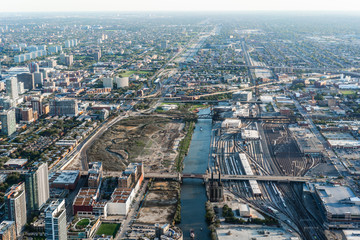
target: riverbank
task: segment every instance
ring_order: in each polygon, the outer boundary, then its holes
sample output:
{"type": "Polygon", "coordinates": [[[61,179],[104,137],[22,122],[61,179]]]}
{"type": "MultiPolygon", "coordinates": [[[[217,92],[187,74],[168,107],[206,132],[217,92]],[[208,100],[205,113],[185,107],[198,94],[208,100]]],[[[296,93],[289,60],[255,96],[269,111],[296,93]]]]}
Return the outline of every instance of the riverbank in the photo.
{"type": "MultiPolygon", "coordinates": [[[[181,185],[181,222],[178,226],[183,230],[183,240],[190,240],[190,231],[193,230],[195,234],[195,239],[210,240],[210,232],[205,217],[206,213],[205,206],[207,199],[205,186],[203,180],[195,179],[184,179],[181,185]]],[[[208,159],[210,147],[212,124],[212,120],[208,119],[199,119],[195,126],[188,153],[183,162],[183,173],[205,173],[208,166],[208,159]]],[[[207,109],[201,109],[199,114],[204,114],[207,109]]]]}

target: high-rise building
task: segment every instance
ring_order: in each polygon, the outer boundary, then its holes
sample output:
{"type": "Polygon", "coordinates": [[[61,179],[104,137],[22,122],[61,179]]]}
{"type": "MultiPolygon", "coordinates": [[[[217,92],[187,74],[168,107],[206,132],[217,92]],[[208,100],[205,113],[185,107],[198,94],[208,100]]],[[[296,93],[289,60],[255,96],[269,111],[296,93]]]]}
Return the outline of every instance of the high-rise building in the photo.
{"type": "Polygon", "coordinates": [[[99,61],[100,61],[102,54],[101,53],[101,49],[97,49],[96,51],[95,49],[93,56],[94,56],[94,60],[98,62],[99,61]]]}
{"type": "Polygon", "coordinates": [[[29,123],[34,121],[34,117],[33,110],[32,108],[22,108],[21,111],[21,120],[26,122],[29,123]]]}
{"type": "Polygon", "coordinates": [[[69,56],[65,56],[64,62],[66,66],[71,66],[73,63],[73,55],[67,55],[69,56]]]}
{"type": "Polygon", "coordinates": [[[66,240],[67,238],[66,212],[65,201],[66,200],[62,200],[58,199],[58,200],[51,202],[49,206],[45,209],[45,235],[47,240],[66,240]]]}
{"type": "Polygon", "coordinates": [[[31,103],[33,111],[38,111],[36,112],[40,115],[39,116],[43,114],[43,112],[42,99],[38,97],[35,97],[31,99],[31,103]]]}
{"type": "Polygon", "coordinates": [[[0,240],[16,240],[16,231],[15,222],[13,221],[2,221],[0,224],[0,240]]]}
{"type": "Polygon", "coordinates": [[[0,112],[0,118],[2,125],[1,133],[8,136],[12,135],[15,131],[16,133],[16,124],[15,111],[14,109],[11,109],[0,112]]]}
{"type": "Polygon", "coordinates": [[[109,88],[113,89],[113,78],[103,78],[103,87],[105,88],[109,88]]]}
{"type": "Polygon", "coordinates": [[[56,99],[50,101],[50,113],[48,113],[52,116],[71,116],[69,117],[77,116],[78,114],[78,104],[76,100],[62,99],[56,99]]]}
{"type": "Polygon", "coordinates": [[[39,72],[35,72],[34,75],[34,82],[35,86],[41,86],[43,83],[43,73],[39,72]]]}
{"type": "Polygon", "coordinates": [[[39,72],[39,64],[35,62],[31,62],[29,65],[30,74],[31,73],[39,72]]]}
{"type": "Polygon", "coordinates": [[[161,40],[161,48],[163,49],[167,49],[168,47],[168,41],[167,40],[163,40],[162,42],[161,40]]]}
{"type": "Polygon", "coordinates": [[[17,87],[18,85],[18,94],[23,94],[25,92],[24,83],[22,82],[18,82],[17,87]]]}
{"type": "Polygon", "coordinates": [[[28,207],[29,212],[40,210],[42,206],[46,203],[49,198],[49,192],[48,171],[48,167],[47,163],[35,163],[33,167],[25,174],[25,180],[26,192],[28,207]]]}
{"type": "MultiPolygon", "coordinates": [[[[0,82],[0,91],[5,90],[5,83],[4,82],[0,82]]],[[[0,65],[0,70],[1,70],[1,66],[0,65]]],[[[1,71],[0,71],[0,72],[1,72],[1,71]]]]}
{"type": "Polygon", "coordinates": [[[7,110],[11,108],[15,107],[15,101],[8,96],[4,96],[6,97],[0,97],[0,106],[2,110],[7,110]]]}
{"type": "Polygon", "coordinates": [[[18,80],[16,78],[12,77],[12,78],[6,80],[6,92],[8,96],[12,99],[17,99],[18,97],[18,80]]]}
{"type": "Polygon", "coordinates": [[[7,220],[14,221],[16,226],[16,234],[18,237],[23,230],[25,226],[27,220],[26,211],[26,202],[25,185],[24,183],[20,183],[11,187],[10,187],[4,197],[5,213],[5,217],[7,220]]]}
{"type": "Polygon", "coordinates": [[[56,60],[52,59],[48,59],[47,62],[47,66],[51,68],[54,68],[57,64],[56,60]]]}
{"type": "Polygon", "coordinates": [[[128,77],[124,77],[120,78],[121,77],[116,77],[115,76],[114,81],[116,84],[118,89],[121,88],[128,87],[129,85],[129,79],[128,77]]]}
{"type": "Polygon", "coordinates": [[[32,73],[22,73],[17,75],[17,78],[19,82],[23,82],[24,84],[24,88],[30,90],[32,90],[33,89],[35,84],[34,83],[34,74],[32,73]]]}

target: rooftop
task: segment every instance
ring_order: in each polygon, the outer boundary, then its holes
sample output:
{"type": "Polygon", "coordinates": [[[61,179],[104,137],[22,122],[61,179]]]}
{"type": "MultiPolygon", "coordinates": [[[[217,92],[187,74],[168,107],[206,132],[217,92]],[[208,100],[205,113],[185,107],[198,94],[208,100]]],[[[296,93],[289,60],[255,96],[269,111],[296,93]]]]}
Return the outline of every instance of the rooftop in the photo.
{"type": "Polygon", "coordinates": [[[360,198],[356,197],[352,190],[348,187],[344,186],[339,186],[319,185],[315,185],[315,188],[325,207],[327,211],[333,215],[342,215],[346,213],[351,213],[351,215],[360,215],[360,198]]]}
{"type": "Polygon", "coordinates": [[[54,174],[51,174],[49,177],[50,181],[53,178],[52,183],[57,184],[70,184],[74,183],[77,179],[80,173],[78,170],[63,170],[65,171],[58,172],[54,174]]]}

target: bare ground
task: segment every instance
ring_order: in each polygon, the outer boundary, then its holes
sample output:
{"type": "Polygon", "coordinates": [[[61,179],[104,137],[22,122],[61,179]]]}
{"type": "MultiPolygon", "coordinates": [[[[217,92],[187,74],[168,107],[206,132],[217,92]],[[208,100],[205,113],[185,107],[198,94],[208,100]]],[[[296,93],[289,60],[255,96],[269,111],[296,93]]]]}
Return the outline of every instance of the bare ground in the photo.
{"type": "Polygon", "coordinates": [[[180,139],[184,137],[183,129],[185,124],[174,120],[169,117],[159,116],[143,116],[140,117],[124,119],[113,126],[98,139],[93,144],[87,151],[88,162],[99,161],[103,162],[105,170],[112,171],[122,171],[131,162],[144,162],[145,167],[145,171],[173,171],[175,159],[178,152],[173,150],[174,143],[176,139],[180,139]]]}

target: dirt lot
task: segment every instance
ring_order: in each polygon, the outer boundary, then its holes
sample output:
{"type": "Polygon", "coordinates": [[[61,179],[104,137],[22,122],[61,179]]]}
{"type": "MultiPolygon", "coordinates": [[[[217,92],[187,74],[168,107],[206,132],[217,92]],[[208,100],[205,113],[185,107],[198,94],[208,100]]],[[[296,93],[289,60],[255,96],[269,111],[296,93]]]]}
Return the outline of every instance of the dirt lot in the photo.
{"type": "Polygon", "coordinates": [[[142,208],[140,210],[138,216],[137,223],[151,224],[160,223],[168,223],[173,221],[179,194],[180,190],[180,185],[176,182],[153,182],[153,183],[149,190],[142,208]]]}
{"type": "Polygon", "coordinates": [[[174,171],[174,162],[178,152],[173,149],[175,142],[184,137],[183,129],[185,125],[179,121],[173,120],[169,117],[165,116],[144,116],[140,117],[124,119],[113,126],[98,139],[87,151],[88,162],[98,161],[102,161],[104,165],[104,169],[110,171],[123,171],[129,162],[139,162],[143,161],[145,165],[145,171],[174,171]]]}

